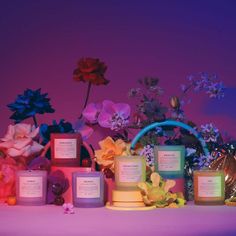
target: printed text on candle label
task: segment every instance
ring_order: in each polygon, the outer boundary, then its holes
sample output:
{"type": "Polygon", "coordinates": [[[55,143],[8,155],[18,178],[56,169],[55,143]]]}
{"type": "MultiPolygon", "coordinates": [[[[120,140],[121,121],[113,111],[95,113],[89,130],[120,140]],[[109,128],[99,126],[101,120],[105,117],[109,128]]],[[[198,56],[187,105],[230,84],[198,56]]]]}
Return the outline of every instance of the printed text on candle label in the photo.
{"type": "Polygon", "coordinates": [[[199,197],[221,197],[222,194],[221,189],[221,176],[208,177],[204,177],[200,176],[198,178],[198,193],[199,197]]]}
{"type": "Polygon", "coordinates": [[[122,182],[137,182],[142,181],[142,162],[124,162],[120,161],[119,164],[119,181],[122,182]]]}
{"type": "Polygon", "coordinates": [[[56,139],[54,140],[55,154],[55,158],[60,159],[75,159],[77,156],[77,140],[75,139],[56,139]]]}
{"type": "Polygon", "coordinates": [[[161,171],[180,171],[181,167],[181,153],[178,151],[158,151],[158,170],[161,171]]]}
{"type": "Polygon", "coordinates": [[[42,197],[43,193],[43,181],[42,177],[25,177],[21,176],[19,180],[19,196],[22,197],[27,197],[31,198],[38,197],[42,197]]]}
{"type": "Polygon", "coordinates": [[[100,196],[100,178],[96,177],[77,177],[76,180],[76,197],[79,198],[99,198],[100,196]]]}

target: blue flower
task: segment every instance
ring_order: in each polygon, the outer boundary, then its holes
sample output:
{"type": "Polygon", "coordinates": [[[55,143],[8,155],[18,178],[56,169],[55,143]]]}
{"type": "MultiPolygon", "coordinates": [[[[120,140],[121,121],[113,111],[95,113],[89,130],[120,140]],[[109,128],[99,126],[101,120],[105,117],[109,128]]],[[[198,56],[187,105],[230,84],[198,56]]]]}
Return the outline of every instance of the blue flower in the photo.
{"type": "Polygon", "coordinates": [[[54,120],[52,125],[42,124],[40,127],[40,135],[42,139],[42,144],[45,145],[50,141],[50,134],[53,133],[74,133],[74,130],[71,123],[63,121],[65,120],[63,119],[61,119],[58,124],[55,120],[54,120]]]}
{"type": "Polygon", "coordinates": [[[197,162],[198,169],[202,169],[206,167],[209,167],[210,163],[215,159],[210,155],[207,156],[203,155],[198,156],[200,157],[196,157],[195,156],[194,161],[198,161],[197,162]]]}
{"type": "Polygon", "coordinates": [[[220,136],[219,131],[211,122],[210,124],[202,125],[201,126],[201,130],[200,132],[202,136],[206,142],[217,142],[217,141],[219,137],[220,136]]]}
{"type": "Polygon", "coordinates": [[[224,97],[224,88],[225,88],[222,82],[217,83],[217,82],[215,83],[211,83],[207,88],[207,92],[206,92],[209,96],[211,98],[217,98],[219,99],[224,97]]]}
{"type": "Polygon", "coordinates": [[[154,149],[152,145],[147,145],[140,151],[140,155],[145,157],[146,158],[146,162],[148,165],[148,166],[152,167],[154,164],[154,149]]]}
{"type": "Polygon", "coordinates": [[[18,95],[14,103],[13,103],[7,105],[10,109],[10,110],[14,112],[9,118],[15,120],[15,123],[18,123],[28,118],[33,117],[35,118],[35,114],[53,113],[55,110],[51,107],[49,98],[47,98],[48,94],[47,93],[41,94],[41,89],[34,90],[29,89],[25,90],[23,94],[18,95]]]}

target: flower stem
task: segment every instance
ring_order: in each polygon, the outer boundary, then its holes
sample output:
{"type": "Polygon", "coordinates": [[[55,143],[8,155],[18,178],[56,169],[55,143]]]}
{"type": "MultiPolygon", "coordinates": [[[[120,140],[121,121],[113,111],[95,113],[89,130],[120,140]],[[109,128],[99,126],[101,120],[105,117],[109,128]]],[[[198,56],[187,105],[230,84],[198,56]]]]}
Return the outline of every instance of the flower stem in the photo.
{"type": "Polygon", "coordinates": [[[34,124],[37,129],[38,125],[37,120],[36,121],[36,116],[34,115],[32,116],[34,123],[34,124]]]}
{"type": "MultiPolygon", "coordinates": [[[[89,81],[87,89],[85,102],[82,110],[84,110],[87,105],[90,93],[91,89],[91,87],[92,83],[90,82],[89,81]]],[[[82,111],[79,117],[80,120],[82,117],[82,111]]]]}

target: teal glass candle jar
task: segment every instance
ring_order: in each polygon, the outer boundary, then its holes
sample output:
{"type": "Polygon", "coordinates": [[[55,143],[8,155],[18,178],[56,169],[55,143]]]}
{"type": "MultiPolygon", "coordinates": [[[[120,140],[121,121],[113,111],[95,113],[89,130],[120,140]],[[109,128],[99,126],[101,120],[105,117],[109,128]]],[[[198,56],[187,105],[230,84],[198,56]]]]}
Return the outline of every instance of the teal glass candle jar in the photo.
{"type": "Polygon", "coordinates": [[[161,146],[155,146],[154,150],[155,160],[155,171],[159,173],[163,178],[168,179],[174,179],[183,178],[184,176],[185,153],[185,147],[182,145],[175,145],[170,146],[165,145],[161,146]]]}
{"type": "Polygon", "coordinates": [[[100,207],[104,206],[104,176],[102,172],[81,172],[77,171],[72,173],[72,187],[73,199],[73,203],[75,207],[81,207],[85,208],[100,207]]]}

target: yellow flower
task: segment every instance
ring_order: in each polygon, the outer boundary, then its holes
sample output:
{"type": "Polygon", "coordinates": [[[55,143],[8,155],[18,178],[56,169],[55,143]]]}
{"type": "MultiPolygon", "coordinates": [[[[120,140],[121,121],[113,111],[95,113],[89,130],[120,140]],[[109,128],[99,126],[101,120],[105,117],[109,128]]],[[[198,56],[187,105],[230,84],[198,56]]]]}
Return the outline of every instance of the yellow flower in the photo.
{"type": "Polygon", "coordinates": [[[96,162],[100,165],[101,165],[102,169],[105,168],[110,168],[113,172],[114,170],[114,157],[117,156],[121,156],[126,154],[127,149],[127,145],[123,140],[119,139],[115,141],[109,136],[103,140],[99,142],[99,145],[101,149],[95,151],[96,162]]]}

